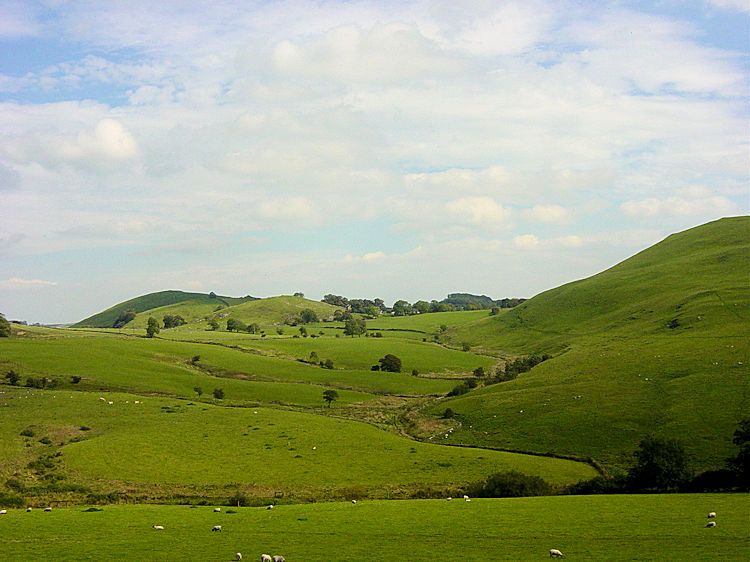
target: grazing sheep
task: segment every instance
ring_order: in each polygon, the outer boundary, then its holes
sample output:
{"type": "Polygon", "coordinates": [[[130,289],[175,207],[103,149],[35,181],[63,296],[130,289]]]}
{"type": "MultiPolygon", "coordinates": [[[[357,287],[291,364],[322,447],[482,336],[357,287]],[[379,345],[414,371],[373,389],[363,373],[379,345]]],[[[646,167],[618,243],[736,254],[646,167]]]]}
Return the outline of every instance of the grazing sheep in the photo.
{"type": "Polygon", "coordinates": [[[48,507],[44,508],[44,511],[47,512],[51,512],[52,510],[52,508],[51,507],[48,507]]]}
{"type": "Polygon", "coordinates": [[[101,401],[105,401],[107,400],[103,397],[100,397],[99,400],[101,401]]]}
{"type": "Polygon", "coordinates": [[[285,558],[283,556],[279,555],[274,555],[272,558],[273,562],[285,562],[285,558]]]}
{"type": "Polygon", "coordinates": [[[26,512],[31,512],[32,510],[32,508],[31,507],[27,507],[26,512]]]}
{"type": "Polygon", "coordinates": [[[556,549],[550,549],[549,553],[550,557],[564,557],[563,553],[560,550],[556,549]]]}
{"type": "Polygon", "coordinates": [[[242,554],[238,552],[235,555],[235,560],[239,561],[242,560],[242,554]]]}
{"type": "Polygon", "coordinates": [[[447,496],[446,501],[451,501],[452,499],[452,497],[448,497],[447,496]]]}
{"type": "Polygon", "coordinates": [[[164,530],[164,526],[160,525],[153,525],[153,529],[158,530],[164,530]]]}
{"type": "Polygon", "coordinates": [[[358,502],[354,499],[350,501],[353,503],[351,504],[355,504],[358,502]]]}
{"type": "Polygon", "coordinates": [[[716,517],[716,513],[714,512],[709,512],[707,516],[707,518],[714,518],[716,517]]]}
{"type": "Polygon", "coordinates": [[[463,499],[467,500],[465,499],[469,499],[469,496],[468,495],[464,495],[463,498],[463,499]]]}
{"type": "Polygon", "coordinates": [[[714,527],[716,526],[716,522],[715,521],[711,521],[706,524],[706,527],[714,527]]]}
{"type": "Polygon", "coordinates": [[[470,498],[466,498],[465,501],[465,502],[469,502],[471,501],[470,498]]]}
{"type": "Polygon", "coordinates": [[[5,515],[3,514],[7,514],[7,510],[6,509],[2,509],[1,511],[0,509],[0,514],[5,515]]]}
{"type": "Polygon", "coordinates": [[[222,531],[222,526],[220,525],[215,525],[214,527],[213,525],[212,531],[222,531]]]}
{"type": "Polygon", "coordinates": [[[260,558],[261,562],[273,562],[273,560],[271,556],[267,554],[261,554],[261,556],[260,558]]]}
{"type": "Polygon", "coordinates": [[[221,512],[221,508],[220,507],[214,508],[213,512],[214,511],[215,512],[221,512]]]}
{"type": "Polygon", "coordinates": [[[273,504],[269,504],[271,505],[268,505],[266,509],[269,510],[273,509],[274,505],[273,507],[273,504]]]}

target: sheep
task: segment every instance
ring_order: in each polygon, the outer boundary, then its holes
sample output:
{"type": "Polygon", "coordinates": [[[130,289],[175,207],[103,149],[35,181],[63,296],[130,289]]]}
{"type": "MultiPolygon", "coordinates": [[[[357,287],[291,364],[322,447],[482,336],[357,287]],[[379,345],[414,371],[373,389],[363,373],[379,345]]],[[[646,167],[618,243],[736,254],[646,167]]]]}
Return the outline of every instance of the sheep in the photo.
{"type": "Polygon", "coordinates": [[[274,505],[273,507],[273,504],[271,504],[267,506],[266,509],[269,510],[273,509],[274,505]]]}
{"type": "Polygon", "coordinates": [[[6,509],[2,509],[1,511],[0,509],[0,515],[2,515],[7,514],[7,510],[6,509]]]}
{"type": "Polygon", "coordinates": [[[358,502],[356,501],[358,500],[355,499],[351,500],[352,505],[353,504],[355,504],[358,502]]]}
{"type": "Polygon", "coordinates": [[[261,554],[261,556],[260,558],[261,562],[273,562],[273,560],[271,556],[267,554],[261,554]]]}
{"type": "Polygon", "coordinates": [[[714,512],[709,512],[707,516],[707,518],[714,518],[716,517],[716,513],[714,512]]]}
{"type": "Polygon", "coordinates": [[[550,549],[549,554],[550,557],[564,557],[563,553],[560,550],[556,549],[550,549]]]}
{"type": "Polygon", "coordinates": [[[103,397],[100,397],[99,400],[101,401],[105,401],[107,400],[103,397]]]}
{"type": "Polygon", "coordinates": [[[716,526],[716,522],[715,521],[711,521],[706,524],[706,527],[714,527],[716,526]]]}
{"type": "Polygon", "coordinates": [[[30,512],[32,511],[32,507],[27,507],[26,512],[30,512]]]}
{"type": "Polygon", "coordinates": [[[275,562],[285,562],[285,558],[283,556],[279,555],[275,555],[272,557],[272,561],[275,562]]]}
{"type": "Polygon", "coordinates": [[[213,512],[214,511],[215,512],[221,512],[221,508],[220,507],[214,508],[213,512]]]}
{"type": "Polygon", "coordinates": [[[468,495],[464,495],[463,498],[463,499],[467,500],[465,499],[469,499],[469,496],[468,495]]]}
{"type": "Polygon", "coordinates": [[[214,527],[213,525],[212,531],[222,531],[222,526],[220,525],[215,525],[214,527]]]}
{"type": "Polygon", "coordinates": [[[471,501],[468,497],[467,499],[466,497],[465,502],[470,502],[471,501]]]}
{"type": "Polygon", "coordinates": [[[44,508],[44,511],[47,512],[51,512],[52,510],[52,508],[51,507],[48,507],[44,508]]]}
{"type": "Polygon", "coordinates": [[[238,552],[235,555],[235,560],[239,561],[242,560],[242,554],[238,552]]]}
{"type": "Polygon", "coordinates": [[[448,497],[447,496],[446,501],[451,501],[452,499],[452,497],[448,497]]]}
{"type": "Polygon", "coordinates": [[[158,530],[164,530],[164,526],[160,525],[152,525],[153,529],[158,530]]]}

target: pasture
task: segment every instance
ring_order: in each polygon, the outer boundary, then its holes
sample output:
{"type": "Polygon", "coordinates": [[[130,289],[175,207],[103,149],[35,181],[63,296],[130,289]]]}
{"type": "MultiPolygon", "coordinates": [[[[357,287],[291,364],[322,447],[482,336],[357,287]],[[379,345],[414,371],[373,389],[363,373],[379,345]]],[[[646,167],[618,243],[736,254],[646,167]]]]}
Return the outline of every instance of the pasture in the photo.
{"type": "Polygon", "coordinates": [[[4,388],[0,398],[3,414],[0,444],[5,454],[0,461],[0,477],[21,473],[22,485],[32,487],[40,481],[62,481],[84,485],[105,493],[125,489],[152,489],[168,498],[170,488],[199,498],[206,487],[225,497],[242,488],[257,496],[277,492],[299,498],[344,494],[349,487],[369,491],[378,497],[401,496],[426,487],[460,487],[502,469],[539,475],[555,485],[565,485],[596,475],[589,465],[565,460],[467,448],[456,448],[411,441],[360,422],[275,408],[229,408],[208,404],[114,393],[97,394],[81,392],[4,388]],[[28,462],[43,458],[52,459],[44,469],[26,470],[28,462]],[[23,435],[24,430],[32,430],[33,436],[23,435]]]}
{"type": "Polygon", "coordinates": [[[282,505],[274,509],[226,507],[216,514],[210,506],[120,505],[104,506],[101,511],[87,511],[86,507],[55,508],[51,511],[12,509],[0,518],[3,560],[53,559],[58,560],[96,560],[107,559],[231,561],[239,551],[245,560],[257,561],[261,553],[282,554],[288,561],[373,560],[547,560],[550,547],[560,549],[568,560],[744,560],[750,547],[747,523],[748,494],[569,496],[505,499],[441,500],[379,501],[282,505]],[[716,528],[705,528],[707,512],[717,511],[716,528]],[[210,532],[213,525],[222,525],[222,532],[210,532]],[[153,530],[152,525],[163,525],[164,531],[153,530]]]}

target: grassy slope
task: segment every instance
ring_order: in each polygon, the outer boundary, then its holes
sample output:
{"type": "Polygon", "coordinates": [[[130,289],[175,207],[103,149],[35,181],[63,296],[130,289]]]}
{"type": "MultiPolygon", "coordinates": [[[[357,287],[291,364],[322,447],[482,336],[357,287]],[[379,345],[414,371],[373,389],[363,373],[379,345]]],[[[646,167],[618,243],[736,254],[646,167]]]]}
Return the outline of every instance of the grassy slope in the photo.
{"type": "Polygon", "coordinates": [[[206,301],[215,302],[217,306],[228,306],[236,304],[243,300],[229,297],[217,297],[212,299],[207,295],[200,293],[189,293],[181,291],[169,290],[143,295],[123,302],[74,324],[73,327],[95,327],[104,328],[111,327],[116,319],[123,310],[133,309],[138,313],[187,301],[206,301]]]}
{"type": "Polygon", "coordinates": [[[11,510],[0,519],[0,535],[4,537],[3,554],[5,560],[53,559],[58,560],[233,560],[235,552],[241,552],[246,560],[258,560],[260,553],[283,554],[287,560],[324,561],[335,560],[470,560],[479,561],[548,559],[549,548],[558,548],[571,560],[739,560],[745,558],[749,545],[746,524],[747,494],[674,494],[658,496],[580,496],[474,500],[470,503],[438,500],[384,501],[279,506],[271,512],[262,508],[231,508],[237,513],[214,513],[211,507],[163,506],[105,506],[103,512],[85,513],[82,508],[56,509],[51,512],[11,510]],[[718,526],[713,529],[705,529],[705,514],[713,509],[718,513],[718,526]],[[216,523],[224,526],[221,534],[209,531],[216,523]],[[164,525],[164,531],[151,530],[153,524],[164,525]]]}
{"type": "Polygon", "coordinates": [[[464,427],[475,426],[451,437],[458,442],[501,446],[541,452],[575,453],[621,464],[647,432],[680,439],[694,458],[696,469],[718,468],[734,450],[730,438],[737,420],[750,414],[750,350],[748,344],[748,278],[750,218],[725,219],[668,237],[665,241],[598,275],[544,293],[514,309],[454,331],[452,336],[457,342],[466,339],[479,346],[521,353],[549,351],[562,354],[513,381],[485,388],[434,407],[435,414],[448,406],[460,414],[464,427]],[[681,324],[675,329],[667,327],[674,318],[681,324]]]}
{"type": "Polygon", "coordinates": [[[514,469],[539,475],[558,485],[593,476],[594,470],[585,464],[555,459],[473,449],[447,447],[410,441],[366,424],[331,417],[270,408],[228,408],[207,404],[115,393],[106,394],[109,404],[94,393],[7,388],[2,396],[3,424],[0,440],[4,452],[0,472],[6,477],[23,467],[30,453],[62,451],[52,471],[68,476],[65,480],[111,490],[116,481],[130,486],[235,487],[240,486],[265,490],[281,490],[296,494],[357,486],[387,490],[405,487],[459,485],[481,479],[497,469],[514,469]],[[19,432],[30,426],[36,434],[32,439],[21,436],[19,432]],[[45,446],[37,440],[48,435],[54,443],[45,446]],[[68,440],[77,435],[87,438],[76,443],[68,440]],[[77,429],[85,424],[90,430],[82,432],[77,429]]]}
{"type": "Polygon", "coordinates": [[[230,317],[247,323],[256,323],[260,325],[268,325],[281,324],[298,316],[303,309],[311,309],[322,319],[332,317],[335,311],[340,308],[325,303],[294,296],[277,296],[244,303],[230,308],[218,314],[221,323],[230,317]]]}

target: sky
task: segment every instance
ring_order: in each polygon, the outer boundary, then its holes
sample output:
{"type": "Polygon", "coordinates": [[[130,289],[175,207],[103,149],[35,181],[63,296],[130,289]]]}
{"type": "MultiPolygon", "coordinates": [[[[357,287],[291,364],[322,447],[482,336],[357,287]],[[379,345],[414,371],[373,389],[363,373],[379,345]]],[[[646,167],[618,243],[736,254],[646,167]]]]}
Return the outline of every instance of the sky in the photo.
{"type": "Polygon", "coordinates": [[[74,322],[134,296],[169,289],[264,297],[301,291],[314,300],[330,293],[356,298],[438,300],[455,291],[496,297],[524,297],[598,273],[672,234],[719,218],[748,214],[749,3],[745,0],[566,1],[320,0],[222,2],[127,0],[0,0],[0,310],[7,318],[42,323],[74,322]]]}

